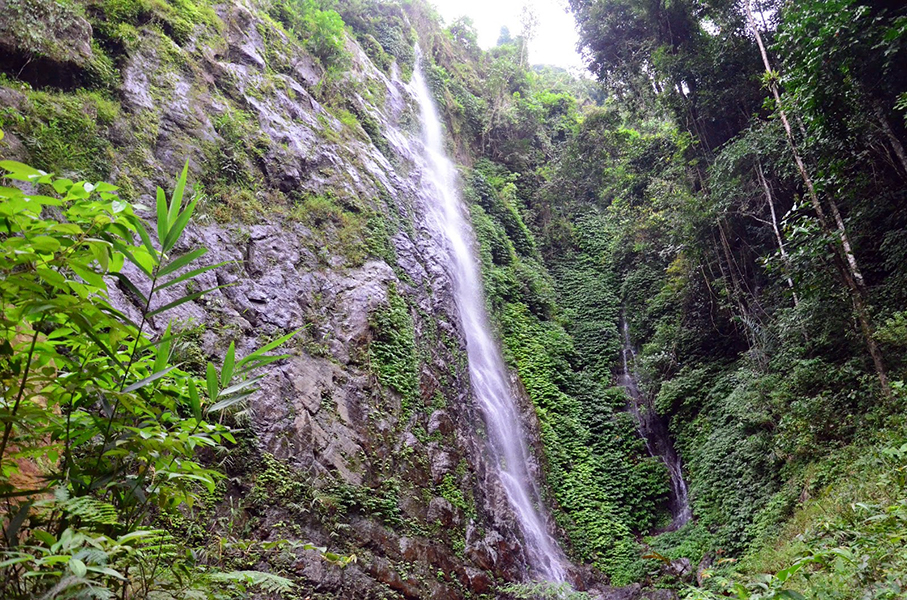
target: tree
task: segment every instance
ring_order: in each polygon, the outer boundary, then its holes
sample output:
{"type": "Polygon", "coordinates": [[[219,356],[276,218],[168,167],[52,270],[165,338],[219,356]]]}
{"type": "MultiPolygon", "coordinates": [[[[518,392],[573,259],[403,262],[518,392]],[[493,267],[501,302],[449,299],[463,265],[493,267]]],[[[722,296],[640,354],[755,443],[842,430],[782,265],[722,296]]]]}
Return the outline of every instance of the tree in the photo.
{"type": "Polygon", "coordinates": [[[520,37],[520,54],[519,67],[525,67],[528,60],[529,46],[536,35],[539,22],[537,14],[534,5],[530,2],[525,2],[521,8],[520,17],[521,32],[520,37]]]}
{"type": "Polygon", "coordinates": [[[506,26],[501,26],[499,37],[497,41],[497,46],[501,46],[513,43],[514,41],[511,35],[509,28],[506,26]]]}

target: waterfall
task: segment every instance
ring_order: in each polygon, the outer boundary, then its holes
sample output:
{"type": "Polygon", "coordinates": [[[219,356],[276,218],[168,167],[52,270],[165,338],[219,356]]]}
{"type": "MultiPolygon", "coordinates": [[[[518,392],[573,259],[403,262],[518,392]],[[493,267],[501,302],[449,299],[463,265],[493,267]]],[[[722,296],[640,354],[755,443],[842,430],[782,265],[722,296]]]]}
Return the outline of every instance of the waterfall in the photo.
{"type": "Polygon", "coordinates": [[[667,426],[651,404],[639,390],[635,373],[636,354],[630,339],[628,322],[621,316],[621,327],[623,335],[622,362],[622,371],[618,377],[618,382],[627,392],[630,398],[629,407],[635,418],[640,433],[650,454],[654,457],[659,457],[665,464],[669,472],[671,488],[670,506],[672,515],[671,529],[679,529],[693,518],[688,498],[688,489],[682,473],[682,463],[673,445],[667,426]]]}
{"type": "Polygon", "coordinates": [[[524,538],[524,547],[529,568],[536,575],[554,583],[563,582],[566,577],[563,554],[548,532],[538,487],[528,470],[529,455],[514,395],[508,383],[507,371],[499,345],[493,337],[485,302],[478,261],[474,249],[474,236],[457,188],[457,172],[446,155],[441,121],[421,69],[418,53],[412,83],[420,107],[426,156],[423,183],[430,198],[429,209],[430,224],[441,237],[446,247],[455,298],[466,340],[471,385],[483,413],[491,456],[524,538]]]}

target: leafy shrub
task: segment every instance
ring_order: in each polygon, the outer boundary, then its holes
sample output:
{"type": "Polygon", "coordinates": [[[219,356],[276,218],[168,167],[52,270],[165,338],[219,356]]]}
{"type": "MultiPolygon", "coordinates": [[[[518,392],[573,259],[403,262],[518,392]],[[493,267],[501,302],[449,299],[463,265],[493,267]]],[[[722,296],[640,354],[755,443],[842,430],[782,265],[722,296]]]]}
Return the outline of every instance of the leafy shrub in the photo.
{"type": "Polygon", "coordinates": [[[379,383],[395,391],[401,395],[403,414],[408,415],[418,400],[419,384],[418,358],[416,352],[414,325],[407,302],[392,285],[388,290],[388,305],[371,316],[370,323],[375,336],[369,347],[370,360],[379,383]]]}
{"type": "Polygon", "coordinates": [[[347,59],[346,48],[345,23],[336,11],[324,8],[315,0],[274,0],[269,9],[271,16],[279,22],[310,52],[329,70],[340,70],[347,59]]]}
{"type": "MultiPolygon", "coordinates": [[[[9,500],[4,505],[5,539],[0,549],[0,596],[13,599],[49,595],[109,597],[159,591],[179,595],[214,582],[180,541],[153,525],[153,514],[192,504],[200,498],[199,487],[212,491],[220,474],[196,462],[196,451],[235,442],[230,428],[209,419],[240,402],[254,391],[253,371],[282,357],[264,355],[294,334],[283,337],[239,360],[232,343],[220,371],[208,362],[204,381],[184,371],[170,361],[175,338],[170,328],[154,337],[147,332],[152,319],[211,290],[188,293],[161,305],[157,292],[185,283],[221,265],[196,266],[206,249],[192,249],[178,256],[174,251],[198,201],[182,204],[187,174],[185,168],[169,201],[158,188],[156,241],[111,184],[60,179],[15,161],[1,161],[7,179],[39,187],[43,193],[27,193],[16,187],[0,187],[0,306],[0,379],[2,383],[0,461],[0,493],[9,500]],[[110,281],[115,279],[139,310],[137,324],[107,301],[110,281]]],[[[263,574],[243,578],[266,587],[289,582],[263,574]]]]}

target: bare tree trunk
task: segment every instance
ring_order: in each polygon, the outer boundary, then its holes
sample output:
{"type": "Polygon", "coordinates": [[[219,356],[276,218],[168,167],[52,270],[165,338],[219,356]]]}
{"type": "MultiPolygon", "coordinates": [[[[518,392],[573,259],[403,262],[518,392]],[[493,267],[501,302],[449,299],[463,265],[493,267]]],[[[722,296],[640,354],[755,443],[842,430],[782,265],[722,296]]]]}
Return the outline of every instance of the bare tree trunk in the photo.
{"type": "MultiPolygon", "coordinates": [[[[842,254],[846,264],[845,268],[840,269],[850,293],[864,339],[872,359],[885,398],[891,400],[891,391],[881,352],[873,336],[873,328],[863,296],[865,284],[849,240],[843,219],[835,201],[829,200],[834,218],[840,244],[835,246],[836,253],[842,254]]],[[[770,87],[777,105],[778,112],[786,133],[789,146],[815,212],[822,228],[827,233],[833,232],[827,219],[813,182],[800,155],[786,112],[783,107],[778,86],[773,76],[771,66],[760,31],[756,25],[750,4],[750,0],[746,0],[745,4],[748,18],[759,48],[767,72],[772,77],[770,87]]]]}
{"type": "Polygon", "coordinates": [[[855,281],[858,290],[862,292],[865,288],[865,283],[862,275],[860,271],[847,234],[843,219],[836,203],[833,198],[829,197],[829,204],[837,227],[841,242],[842,247],[852,275],[855,281]]]}
{"type": "Polygon", "coordinates": [[[767,201],[770,209],[772,225],[784,266],[786,279],[788,286],[791,291],[795,308],[799,305],[799,301],[793,281],[790,275],[790,262],[779,227],[772,194],[771,189],[766,179],[760,162],[757,161],[757,173],[764,190],[767,201]]]}
{"type": "Polygon", "coordinates": [[[907,154],[904,147],[892,129],[881,106],[877,102],[873,102],[873,108],[878,122],[883,132],[887,138],[900,162],[904,170],[907,175],[907,154]]]}
{"type": "Polygon", "coordinates": [[[728,268],[728,273],[731,286],[731,297],[736,304],[740,313],[740,319],[744,326],[751,349],[763,355],[762,349],[759,345],[759,341],[755,331],[755,327],[759,320],[754,311],[750,310],[744,300],[743,285],[738,277],[738,270],[725,230],[724,220],[719,220],[718,225],[720,242],[728,268]]]}

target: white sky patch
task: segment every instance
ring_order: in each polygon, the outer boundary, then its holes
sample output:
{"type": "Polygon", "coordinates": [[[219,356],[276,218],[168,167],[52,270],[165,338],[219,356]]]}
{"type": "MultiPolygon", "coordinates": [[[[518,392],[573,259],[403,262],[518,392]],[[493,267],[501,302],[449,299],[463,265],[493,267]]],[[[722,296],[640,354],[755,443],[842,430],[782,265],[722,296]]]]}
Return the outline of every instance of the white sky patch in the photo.
{"type": "MultiPolygon", "coordinates": [[[[578,38],[572,14],[568,13],[565,0],[534,0],[529,2],[534,6],[539,21],[536,37],[530,45],[530,63],[535,64],[548,64],[567,68],[585,70],[581,59],[576,50],[578,38]]],[[[487,49],[496,45],[502,26],[507,26],[514,38],[521,33],[520,12],[527,0],[431,0],[448,25],[461,16],[471,17],[476,27],[479,43],[482,48],[487,49]]]]}

